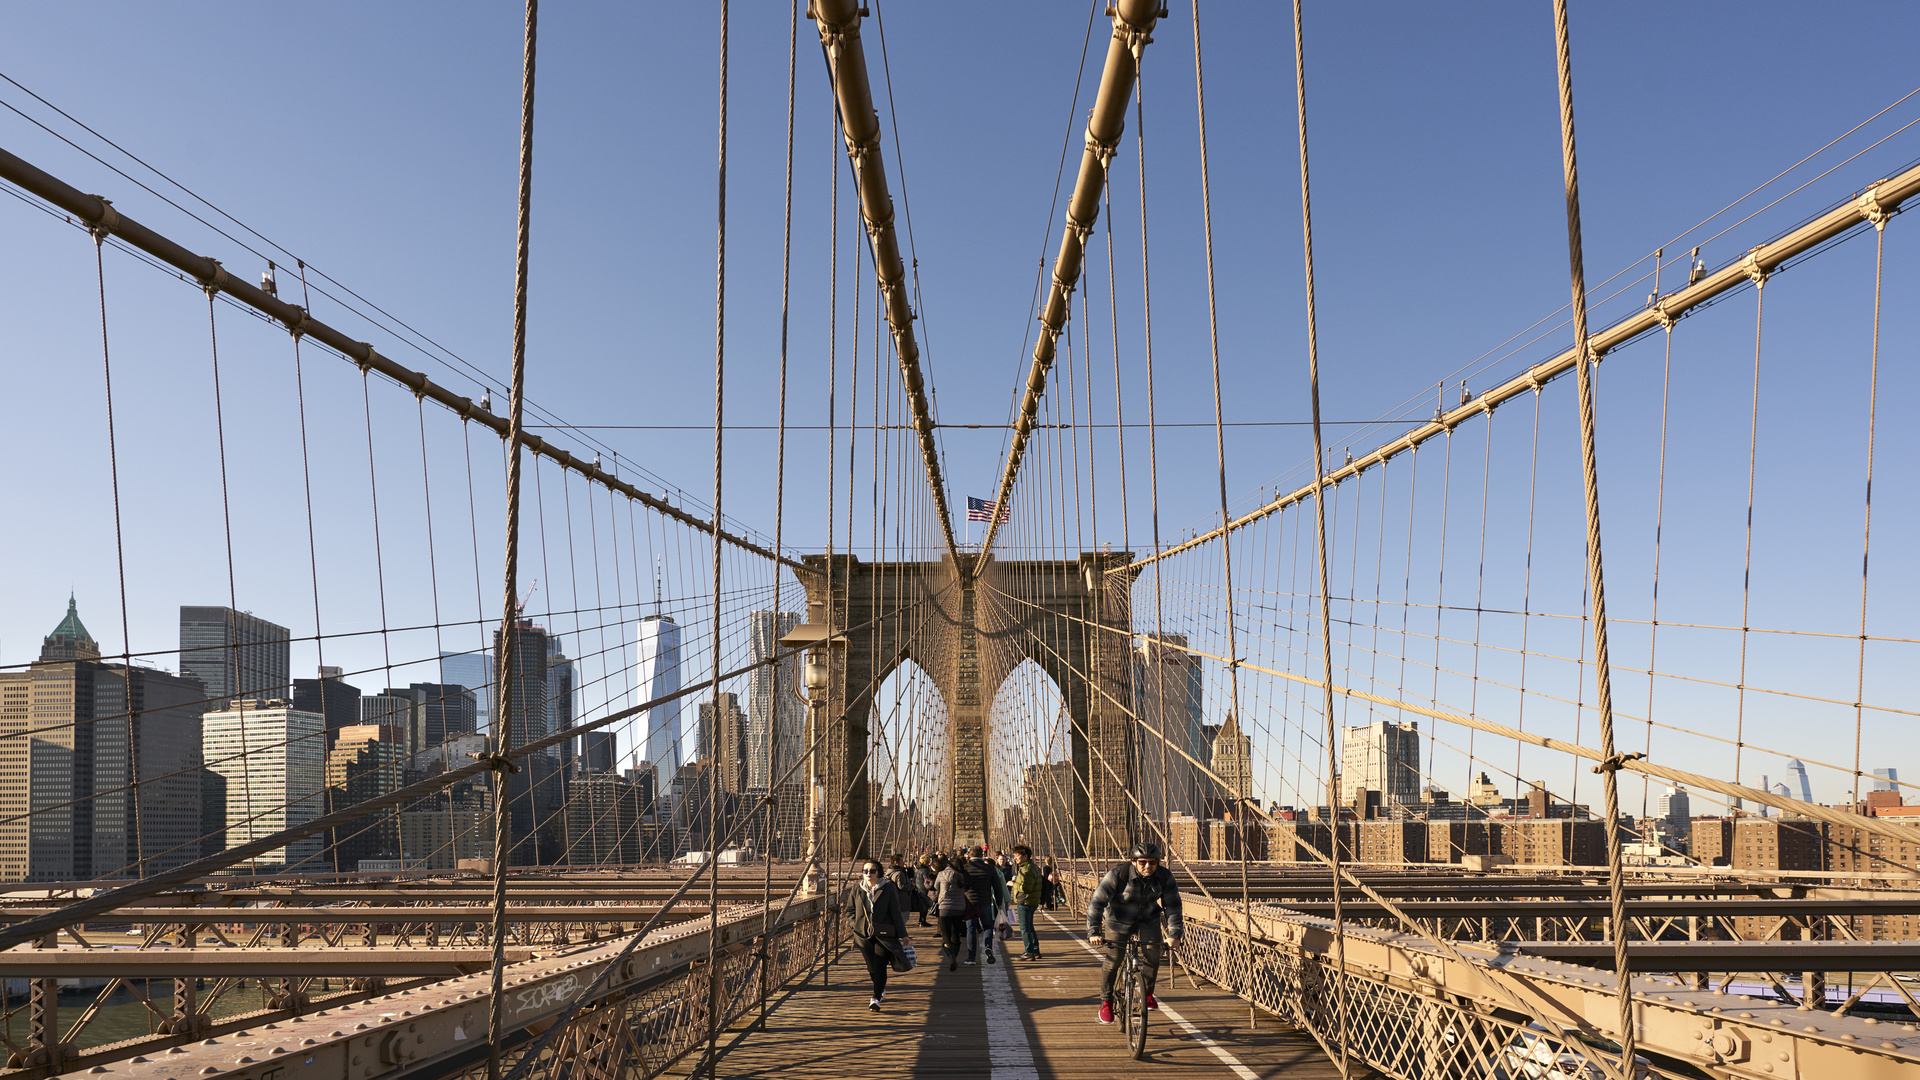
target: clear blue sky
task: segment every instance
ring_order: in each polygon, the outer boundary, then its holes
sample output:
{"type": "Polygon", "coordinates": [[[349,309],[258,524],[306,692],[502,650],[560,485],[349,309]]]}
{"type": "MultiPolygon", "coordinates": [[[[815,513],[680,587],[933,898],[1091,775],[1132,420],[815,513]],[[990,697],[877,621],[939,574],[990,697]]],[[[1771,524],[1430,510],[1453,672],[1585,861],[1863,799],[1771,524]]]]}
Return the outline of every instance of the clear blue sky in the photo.
{"type": "MultiPolygon", "coordinates": [[[[521,13],[514,4],[66,4],[11,7],[0,70],[436,340],[502,386],[509,346],[521,13]]],[[[1307,22],[1325,415],[1338,422],[1427,415],[1438,380],[1481,387],[1565,346],[1567,332],[1506,352],[1500,346],[1567,302],[1550,5],[1540,3],[1309,5],[1307,22]]],[[[528,382],[532,399],[575,424],[708,423],[712,414],[717,6],[548,3],[542,20],[528,382]]],[[[1573,6],[1588,276],[1596,286],[1919,85],[1912,56],[1920,9],[1896,5],[1859,19],[1795,4],[1596,4],[1573,6]]],[[[881,3],[894,109],[881,105],[896,202],[911,215],[927,365],[945,422],[1003,423],[1032,344],[1034,271],[1058,240],[1048,214],[1064,140],[1070,180],[1104,35],[1097,17],[1084,92],[1072,105],[1088,11],[1073,3],[1015,5],[964,21],[948,5],[881,3]]],[[[91,245],[63,222],[0,199],[0,362],[12,407],[0,433],[13,526],[0,531],[0,665],[30,660],[73,589],[102,643],[119,649],[91,245]]],[[[1869,242],[1856,242],[1790,275],[1769,308],[1760,509],[1768,623],[1846,632],[1856,615],[1869,242]]],[[[1203,8],[1219,321],[1227,420],[1306,418],[1290,28],[1283,5],[1214,3],[1203,8]]],[[[109,262],[133,649],[171,648],[177,604],[222,602],[227,591],[202,300],[195,290],[124,258],[109,262]]],[[[778,3],[733,4],[727,412],[740,423],[773,422],[788,18],[778,3]]],[[[1159,416],[1166,421],[1212,420],[1189,9],[1175,3],[1145,64],[1159,416]]],[[[311,622],[284,336],[221,313],[230,478],[242,606],[299,628],[311,622]]],[[[1694,396],[1670,445],[1678,501],[1704,515],[1693,540],[1702,574],[1740,561],[1752,340],[1751,294],[1693,321],[1694,396]]],[[[1876,549],[1887,553],[1874,633],[1914,637],[1912,574],[1899,564],[1915,515],[1914,453],[1900,433],[1913,392],[1915,250],[1898,222],[1888,236],[1876,549]]],[[[792,423],[824,421],[826,184],[838,154],[817,43],[802,20],[795,194],[792,423]]],[[[0,145],[254,278],[261,262],[9,111],[0,111],[0,145]]],[[[1920,130],[1904,132],[1706,247],[1711,267],[1920,156],[1920,130]]],[[[1641,488],[1657,430],[1657,342],[1621,355],[1640,374],[1603,386],[1603,470],[1641,488]]],[[[321,502],[364,491],[358,382],[313,356],[321,502]]],[[[1212,432],[1192,427],[1161,435],[1161,518],[1170,533],[1215,517],[1212,432]]],[[[607,431],[601,440],[698,501],[712,494],[707,433],[607,431]]],[[[1298,480],[1308,445],[1302,428],[1240,428],[1228,435],[1233,498],[1298,480]]],[[[771,534],[770,433],[741,432],[729,442],[728,515],[771,534]]],[[[1001,464],[1001,432],[944,432],[953,501],[990,494],[1001,464]]],[[[786,533],[795,548],[818,548],[825,513],[806,434],[797,435],[786,533]]],[[[1920,115],[1916,97],[1703,231],[1701,238],[1920,115]]],[[[314,310],[462,393],[479,393],[476,381],[317,301],[314,310]]],[[[1622,486],[1616,556],[1629,583],[1652,550],[1644,506],[1622,486]]],[[[1138,262],[1131,140],[1115,178],[1122,265],[1138,262]]],[[[402,393],[375,386],[376,428],[404,441],[416,420],[402,393]]],[[[1138,323],[1122,271],[1122,352],[1138,419],[1138,323]]],[[[0,99],[127,166],[15,87],[0,83],[0,99]]],[[[1879,762],[1920,771],[1911,740],[1890,725],[1879,762]]],[[[1597,307],[1600,324],[1638,305],[1647,285],[1597,307]]],[[[1886,682],[1878,700],[1913,708],[1912,683],[1886,682]]],[[[400,574],[395,605],[419,607],[420,583],[400,574]]],[[[1783,713],[1777,741],[1797,747],[1810,737],[1783,713]]],[[[1725,625],[1724,588],[1693,614],[1725,625]]],[[[1144,495],[1135,491],[1132,536],[1144,534],[1144,495]]],[[[363,516],[344,513],[329,529],[364,531],[363,516]]],[[[389,528],[414,525],[397,495],[389,528]]],[[[350,564],[338,587],[366,595],[350,564]]],[[[1724,774],[1722,758],[1680,762],[1724,774]]]]}

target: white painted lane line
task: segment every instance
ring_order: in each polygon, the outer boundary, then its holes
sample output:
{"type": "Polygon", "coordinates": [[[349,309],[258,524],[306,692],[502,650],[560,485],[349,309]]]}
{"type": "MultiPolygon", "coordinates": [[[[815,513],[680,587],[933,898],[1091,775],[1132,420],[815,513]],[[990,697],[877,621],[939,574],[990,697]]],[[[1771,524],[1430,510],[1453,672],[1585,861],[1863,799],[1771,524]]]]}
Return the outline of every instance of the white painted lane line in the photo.
{"type": "Polygon", "coordinates": [[[1015,1001],[1008,963],[980,966],[992,1080],[1040,1080],[1025,1024],[1015,1001]]]}
{"type": "MultiPolygon", "coordinates": [[[[1157,1002],[1159,1011],[1181,1028],[1196,1042],[1206,1047],[1240,1080],[1261,1080],[1258,1074],[1243,1065],[1227,1050],[1202,1032],[1162,1000],[1157,1002]]],[[[1101,956],[1100,952],[1092,946],[1078,930],[1070,930],[1049,912],[1045,915],[1056,927],[1065,932],[1084,949],[1097,958],[1101,956]]]]}
{"type": "Polygon", "coordinates": [[[1234,1056],[1188,1021],[1162,1000],[1158,1004],[1160,1012],[1181,1027],[1197,1042],[1206,1047],[1232,1071],[1241,1080],[1260,1080],[1259,1075],[1242,1065],[1234,1056]]]}

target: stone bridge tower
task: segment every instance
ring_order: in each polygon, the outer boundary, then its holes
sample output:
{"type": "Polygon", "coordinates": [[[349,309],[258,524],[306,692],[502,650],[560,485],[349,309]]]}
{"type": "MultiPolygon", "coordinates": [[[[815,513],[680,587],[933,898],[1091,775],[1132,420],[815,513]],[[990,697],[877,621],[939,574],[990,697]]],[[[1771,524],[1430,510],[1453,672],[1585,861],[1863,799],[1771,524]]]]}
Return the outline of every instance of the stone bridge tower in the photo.
{"type": "MultiPolygon", "coordinates": [[[[1132,563],[1131,552],[1099,552],[1059,561],[1003,561],[972,554],[925,563],[868,563],[850,555],[809,555],[808,602],[831,605],[830,620],[845,644],[816,650],[809,661],[829,665],[824,701],[811,710],[808,744],[828,728],[813,770],[823,797],[824,855],[835,861],[877,853],[881,838],[870,835],[873,717],[876,693],[884,680],[909,659],[923,669],[940,692],[949,722],[944,761],[919,761],[919,771],[944,770],[948,804],[921,813],[931,820],[932,835],[908,840],[948,846],[1000,843],[990,834],[989,757],[997,749],[990,711],[1003,681],[1022,661],[1031,660],[1050,676],[1063,694],[1071,721],[1072,792],[1066,793],[1080,854],[1115,855],[1132,842],[1138,816],[1127,796],[1134,781],[1130,587],[1134,574],[1107,572],[1132,563]]],[[[1031,750],[1013,743],[1021,732],[1000,732],[1003,754],[1031,750]]]]}

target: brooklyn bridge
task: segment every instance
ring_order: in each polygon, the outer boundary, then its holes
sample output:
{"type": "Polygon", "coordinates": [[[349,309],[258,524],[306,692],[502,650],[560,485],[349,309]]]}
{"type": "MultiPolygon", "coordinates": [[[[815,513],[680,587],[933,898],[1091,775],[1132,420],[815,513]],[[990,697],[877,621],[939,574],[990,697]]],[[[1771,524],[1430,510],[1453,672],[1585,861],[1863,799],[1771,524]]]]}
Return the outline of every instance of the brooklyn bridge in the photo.
{"type": "Polygon", "coordinates": [[[1690,75],[1678,99],[1630,85],[1639,32],[1622,13],[1561,0],[1435,13],[1116,0],[1071,10],[890,9],[873,0],[589,11],[306,14],[86,21],[33,12],[0,55],[9,475],[0,674],[0,1080],[110,1074],[140,1080],[637,1080],[657,1076],[1869,1078],[1920,1075],[1920,811],[1899,771],[1920,713],[1912,547],[1920,477],[1895,401],[1913,399],[1917,268],[1898,219],[1920,200],[1920,90],[1885,81],[1917,21],[1851,26],[1840,49],[1801,12],[1732,32],[1724,10],[1673,31],[1769,73],[1690,75]],[[1117,1016],[1104,1011],[1094,893],[1159,861],[1180,890],[1158,978],[1123,969],[1117,1016]],[[935,872],[958,852],[975,879],[1045,883],[972,898],[982,940],[943,947],[935,872]],[[882,893],[897,898],[914,952],[868,989],[882,893]],[[228,57],[267,82],[241,93],[193,56],[228,57]]]}

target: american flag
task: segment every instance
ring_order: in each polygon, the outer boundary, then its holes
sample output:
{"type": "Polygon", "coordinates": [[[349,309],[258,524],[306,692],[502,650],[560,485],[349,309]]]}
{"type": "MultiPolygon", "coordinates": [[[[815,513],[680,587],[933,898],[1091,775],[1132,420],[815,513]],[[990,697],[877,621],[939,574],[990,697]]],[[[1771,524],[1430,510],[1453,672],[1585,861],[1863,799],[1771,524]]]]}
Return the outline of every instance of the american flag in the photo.
{"type": "MultiPolygon", "coordinates": [[[[996,502],[972,497],[967,497],[968,521],[991,522],[995,517],[996,502]]],[[[998,511],[999,522],[1004,523],[1008,521],[1011,508],[998,511]]]]}

